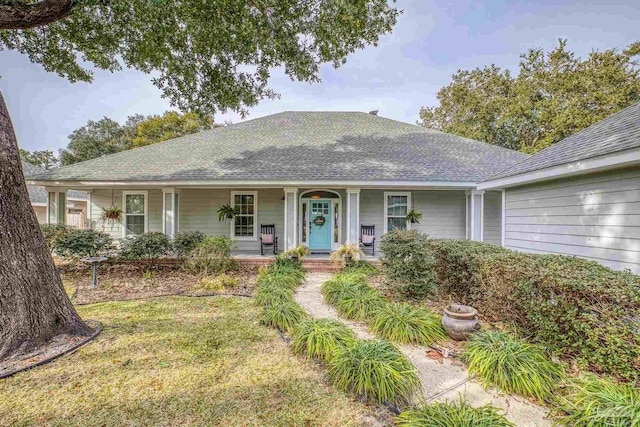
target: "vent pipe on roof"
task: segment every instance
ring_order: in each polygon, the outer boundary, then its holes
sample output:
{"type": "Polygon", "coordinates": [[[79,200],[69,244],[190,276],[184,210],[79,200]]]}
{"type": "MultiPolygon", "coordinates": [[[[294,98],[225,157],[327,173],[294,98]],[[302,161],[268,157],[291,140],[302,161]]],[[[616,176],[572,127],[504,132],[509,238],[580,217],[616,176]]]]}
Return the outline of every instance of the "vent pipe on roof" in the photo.
{"type": "Polygon", "coordinates": [[[380,110],[371,110],[373,111],[369,111],[369,114],[376,116],[378,115],[378,111],[380,110]]]}

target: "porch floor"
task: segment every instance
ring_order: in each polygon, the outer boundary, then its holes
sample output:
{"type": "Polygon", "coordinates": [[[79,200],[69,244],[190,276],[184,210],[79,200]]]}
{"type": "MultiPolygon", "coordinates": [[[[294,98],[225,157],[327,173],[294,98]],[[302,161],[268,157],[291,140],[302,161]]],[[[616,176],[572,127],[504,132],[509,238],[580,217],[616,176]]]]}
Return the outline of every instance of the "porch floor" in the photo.
{"type": "MultiPolygon", "coordinates": [[[[236,251],[231,251],[231,257],[239,259],[271,259],[276,258],[272,251],[265,250],[265,254],[261,255],[259,250],[255,251],[236,251]]],[[[305,258],[305,259],[309,259],[330,260],[330,253],[313,253],[305,258]]],[[[369,261],[372,260],[377,260],[381,258],[377,252],[374,257],[370,253],[365,255],[365,260],[369,261]]]]}

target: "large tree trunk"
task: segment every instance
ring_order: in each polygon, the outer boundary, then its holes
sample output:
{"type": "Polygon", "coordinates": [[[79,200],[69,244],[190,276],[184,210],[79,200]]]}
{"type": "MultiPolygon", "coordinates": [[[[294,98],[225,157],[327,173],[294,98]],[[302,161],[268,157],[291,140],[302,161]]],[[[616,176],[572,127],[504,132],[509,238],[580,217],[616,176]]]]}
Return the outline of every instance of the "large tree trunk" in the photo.
{"type": "Polygon", "coordinates": [[[30,202],[22,170],[16,138],[7,108],[0,92],[0,360],[8,359],[44,345],[54,337],[62,334],[75,335],[89,335],[92,329],[82,321],[66,294],[50,253],[46,245],[30,202]]]}

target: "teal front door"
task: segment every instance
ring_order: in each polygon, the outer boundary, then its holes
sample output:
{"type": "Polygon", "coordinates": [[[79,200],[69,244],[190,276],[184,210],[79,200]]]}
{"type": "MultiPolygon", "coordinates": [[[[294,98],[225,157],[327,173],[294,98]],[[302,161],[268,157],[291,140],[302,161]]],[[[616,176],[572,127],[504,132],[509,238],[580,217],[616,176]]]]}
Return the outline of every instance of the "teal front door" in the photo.
{"type": "Polygon", "coordinates": [[[310,200],[309,219],[310,222],[309,227],[309,248],[313,250],[331,250],[331,232],[332,228],[331,219],[331,202],[328,200],[310,200]]]}

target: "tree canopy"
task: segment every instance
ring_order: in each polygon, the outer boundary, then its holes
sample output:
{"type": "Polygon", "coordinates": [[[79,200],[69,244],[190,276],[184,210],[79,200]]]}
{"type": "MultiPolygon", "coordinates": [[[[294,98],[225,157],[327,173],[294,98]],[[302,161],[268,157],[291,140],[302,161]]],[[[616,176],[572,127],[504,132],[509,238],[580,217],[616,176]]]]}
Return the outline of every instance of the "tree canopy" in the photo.
{"type": "Polygon", "coordinates": [[[45,169],[51,169],[55,168],[59,166],[59,160],[56,156],[52,150],[46,150],[38,151],[38,150],[31,152],[24,149],[19,150],[21,160],[28,163],[41,167],[45,169]]]}
{"type": "Polygon", "coordinates": [[[532,49],[522,55],[517,76],[494,65],[469,70],[461,70],[453,75],[453,81],[437,93],[439,105],[435,107],[423,107],[420,111],[421,125],[466,137],[529,153],[538,151],[640,100],[640,71],[637,58],[640,54],[640,42],[635,42],[622,51],[614,49],[592,52],[583,60],[567,49],[567,40],[560,40],[556,49],[546,53],[541,49],[532,49]]]}
{"type": "Polygon", "coordinates": [[[212,128],[221,125],[215,124],[211,116],[194,113],[181,113],[173,111],[168,111],[161,115],[154,115],[146,116],[139,114],[128,117],[127,121],[122,125],[108,117],[104,117],[97,121],[90,120],[87,124],[73,131],[69,136],[69,145],[64,149],[60,150],[60,162],[63,166],[142,146],[148,145],[212,128]]]}
{"type": "Polygon", "coordinates": [[[306,82],[317,82],[321,63],[330,63],[337,67],[345,62],[349,54],[370,44],[376,44],[381,35],[391,30],[400,12],[384,0],[219,0],[213,1],[191,0],[46,0],[38,3],[17,0],[0,4],[0,49],[15,50],[29,56],[30,60],[71,81],[92,81],[92,72],[89,65],[114,72],[128,66],[153,75],[152,81],[174,105],[183,110],[210,114],[229,109],[242,113],[262,99],[278,96],[268,85],[271,69],[281,66],[291,79],[306,82]]]}

